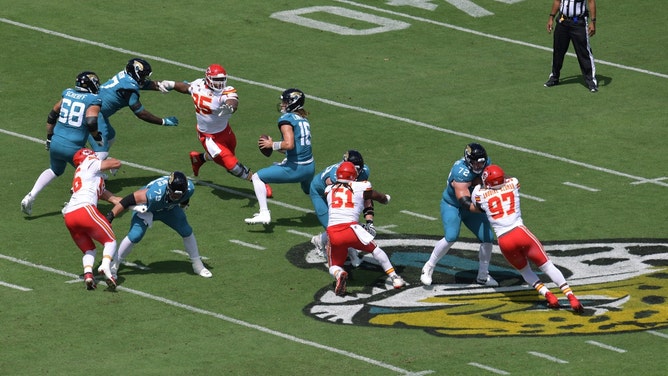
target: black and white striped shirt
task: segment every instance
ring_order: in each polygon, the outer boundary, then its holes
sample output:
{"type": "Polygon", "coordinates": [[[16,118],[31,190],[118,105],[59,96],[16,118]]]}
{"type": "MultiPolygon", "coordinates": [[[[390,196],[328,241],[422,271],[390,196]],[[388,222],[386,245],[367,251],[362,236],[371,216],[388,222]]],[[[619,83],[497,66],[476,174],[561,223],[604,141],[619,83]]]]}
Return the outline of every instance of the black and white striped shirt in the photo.
{"type": "Polygon", "coordinates": [[[585,15],[586,9],[586,0],[562,0],[560,6],[559,10],[562,15],[568,17],[581,17],[585,15]]]}

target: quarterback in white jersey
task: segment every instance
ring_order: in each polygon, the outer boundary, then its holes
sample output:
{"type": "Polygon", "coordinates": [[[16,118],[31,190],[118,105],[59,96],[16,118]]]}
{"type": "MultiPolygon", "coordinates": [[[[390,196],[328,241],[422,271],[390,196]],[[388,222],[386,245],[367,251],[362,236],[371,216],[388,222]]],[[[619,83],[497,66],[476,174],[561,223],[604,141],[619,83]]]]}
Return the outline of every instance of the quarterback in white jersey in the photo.
{"type": "Polygon", "coordinates": [[[572,309],[580,314],[584,309],[560,271],[553,265],[540,242],[530,230],[525,227],[521,216],[519,188],[520,184],[517,178],[511,177],[506,177],[504,171],[497,165],[488,165],[482,173],[482,185],[477,185],[472,192],[472,197],[476,207],[485,212],[491,225],[497,236],[498,244],[502,253],[509,263],[518,270],[526,282],[533,287],[546,298],[548,308],[559,308],[560,304],[555,295],[549,291],[532,270],[528,261],[532,262],[558,286],[567,298],[572,309]]]}
{"type": "Polygon", "coordinates": [[[353,163],[346,161],[339,166],[336,173],[337,183],[326,187],[325,191],[329,208],[329,217],[327,231],[330,240],[329,244],[328,255],[329,272],[336,280],[335,294],[341,296],[345,295],[348,272],[344,270],[343,266],[348,256],[348,248],[350,247],[372,254],[392,281],[393,287],[397,289],[405,286],[405,282],[396,272],[387,255],[373,240],[376,234],[373,223],[374,215],[373,200],[382,201],[387,199],[385,195],[372,189],[371,183],[367,181],[356,182],[358,173],[353,163]],[[360,213],[364,215],[366,222],[364,226],[359,224],[360,213]]]}
{"type": "Polygon", "coordinates": [[[76,169],[72,185],[72,195],[69,201],[62,211],[65,223],[74,241],[83,254],[84,281],[88,291],[96,288],[95,280],[93,276],[93,266],[95,262],[96,248],[93,240],[103,244],[103,261],[97,272],[104,275],[108,286],[112,288],[116,288],[116,279],[111,275],[110,265],[116,246],[116,239],[110,224],[97,207],[99,197],[114,204],[121,199],[115,196],[105,188],[102,170],[117,169],[122,165],[118,159],[108,158],[103,161],[98,158],[92,149],[83,148],[76,152],[73,158],[73,162],[76,169]]]}

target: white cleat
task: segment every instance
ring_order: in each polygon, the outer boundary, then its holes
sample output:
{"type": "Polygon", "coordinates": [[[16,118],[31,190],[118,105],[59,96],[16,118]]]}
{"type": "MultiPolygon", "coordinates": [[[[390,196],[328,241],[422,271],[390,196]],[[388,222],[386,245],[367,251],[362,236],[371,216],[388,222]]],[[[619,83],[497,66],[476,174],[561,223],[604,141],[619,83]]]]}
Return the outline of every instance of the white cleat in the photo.
{"type": "Polygon", "coordinates": [[[113,275],[111,271],[109,262],[103,262],[101,266],[98,269],[98,274],[100,274],[104,275],[105,279],[105,283],[107,284],[109,288],[114,289],[117,287],[117,282],[113,275]]]}
{"type": "Polygon", "coordinates": [[[432,276],[434,268],[435,267],[431,266],[427,263],[423,266],[420,279],[423,284],[429,287],[432,283],[432,276]]]}
{"type": "Polygon", "coordinates": [[[351,266],[355,268],[359,267],[362,263],[362,259],[360,258],[357,250],[353,248],[348,248],[348,255],[350,259],[351,266]]]}
{"type": "Polygon", "coordinates": [[[30,193],[28,193],[23,199],[21,202],[21,209],[23,213],[29,216],[31,215],[32,211],[32,205],[34,201],[34,199],[30,193]]]}
{"type": "Polygon", "coordinates": [[[254,214],[252,218],[246,218],[245,221],[248,224],[263,224],[268,225],[271,221],[271,217],[270,212],[271,211],[267,210],[265,211],[261,211],[258,213],[254,214]]]}
{"type": "Polygon", "coordinates": [[[489,275],[485,278],[477,278],[476,283],[477,283],[484,286],[491,287],[498,287],[499,285],[497,281],[489,275]]]}
{"type": "Polygon", "coordinates": [[[210,278],[212,277],[212,273],[204,266],[200,258],[195,260],[191,260],[192,262],[193,270],[195,274],[197,274],[202,277],[206,278],[210,278]]]}
{"type": "Polygon", "coordinates": [[[322,241],[322,234],[317,234],[311,238],[311,243],[314,245],[320,256],[325,257],[325,246],[322,241]]]}
{"type": "Polygon", "coordinates": [[[399,289],[405,286],[406,284],[402,277],[401,277],[397,275],[393,277],[392,278],[393,287],[396,289],[399,289]]]}

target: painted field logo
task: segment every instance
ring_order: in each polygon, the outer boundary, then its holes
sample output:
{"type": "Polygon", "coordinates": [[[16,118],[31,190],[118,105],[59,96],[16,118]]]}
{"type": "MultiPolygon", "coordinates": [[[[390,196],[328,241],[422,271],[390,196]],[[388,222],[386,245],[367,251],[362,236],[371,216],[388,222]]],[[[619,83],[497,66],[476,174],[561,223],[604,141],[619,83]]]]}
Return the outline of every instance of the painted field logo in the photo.
{"type": "MultiPolygon", "coordinates": [[[[316,293],[314,302],[304,308],[304,313],[320,320],[340,324],[397,327],[421,329],[436,335],[459,336],[516,336],[529,335],[604,334],[666,328],[668,323],[668,240],[605,240],[587,243],[544,243],[547,252],[554,263],[562,272],[585,307],[585,314],[577,315],[572,312],[567,301],[556,286],[549,281],[547,285],[561,301],[562,309],[556,310],[548,309],[544,299],[533,289],[526,285],[519,274],[505,260],[496,246],[489,271],[500,284],[499,288],[488,288],[475,284],[478,244],[469,240],[459,240],[434,270],[434,284],[427,288],[418,281],[420,272],[438,237],[396,237],[379,236],[377,242],[387,253],[398,272],[409,284],[404,290],[394,290],[370,254],[364,254],[364,264],[350,273],[346,297],[335,296],[330,282],[316,293]]],[[[318,268],[327,273],[324,261],[310,243],[296,245],[288,253],[288,260],[303,268],[318,268]]],[[[545,283],[550,280],[533,267],[545,283]]],[[[328,274],[323,280],[332,281],[328,274]]]]}

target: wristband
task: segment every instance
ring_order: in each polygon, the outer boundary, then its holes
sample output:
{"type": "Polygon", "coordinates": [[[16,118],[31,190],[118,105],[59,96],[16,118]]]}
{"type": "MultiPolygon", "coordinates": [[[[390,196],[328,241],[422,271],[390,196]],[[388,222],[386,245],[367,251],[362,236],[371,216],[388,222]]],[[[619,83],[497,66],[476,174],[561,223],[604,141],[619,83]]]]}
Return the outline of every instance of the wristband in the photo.
{"type": "Polygon", "coordinates": [[[281,150],[281,145],[282,141],[276,141],[278,142],[273,142],[272,149],[275,150],[281,150]]]}
{"type": "Polygon", "coordinates": [[[596,18],[594,17],[595,18],[591,18],[592,23],[593,22],[596,22],[596,18]]]}
{"type": "Polygon", "coordinates": [[[549,14],[550,17],[554,17],[557,15],[555,14],[549,14]]]}

